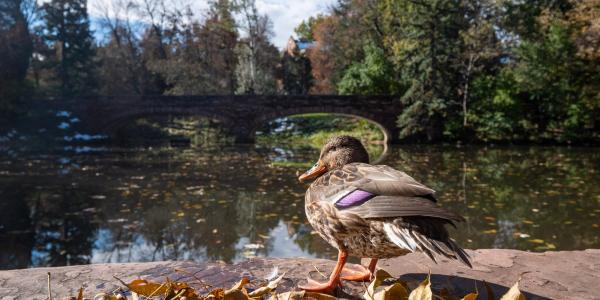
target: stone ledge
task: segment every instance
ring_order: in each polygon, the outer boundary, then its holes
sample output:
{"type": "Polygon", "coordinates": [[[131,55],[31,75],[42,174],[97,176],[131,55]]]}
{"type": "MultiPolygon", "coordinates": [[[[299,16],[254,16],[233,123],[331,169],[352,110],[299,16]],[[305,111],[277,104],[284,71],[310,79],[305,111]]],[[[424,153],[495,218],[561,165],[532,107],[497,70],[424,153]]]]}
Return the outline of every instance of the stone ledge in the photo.
{"type": "MultiPolygon", "coordinates": [[[[411,254],[401,257],[381,261],[379,267],[407,281],[422,280],[431,269],[433,288],[444,286],[452,288],[454,294],[461,295],[473,291],[476,284],[484,299],[487,299],[481,280],[490,283],[496,295],[501,295],[522,275],[521,290],[527,293],[527,299],[600,299],[600,249],[596,250],[533,253],[514,250],[484,249],[469,252],[473,259],[473,270],[452,261],[440,260],[437,265],[422,254],[411,254]]],[[[207,263],[171,261],[160,262],[104,264],[0,271],[0,300],[17,299],[36,299],[43,300],[47,298],[46,284],[47,272],[52,272],[53,294],[59,297],[74,296],[80,287],[85,287],[85,295],[94,295],[100,292],[106,292],[121,287],[112,275],[128,281],[139,277],[163,282],[166,276],[173,280],[183,280],[200,289],[196,277],[213,286],[229,287],[239,280],[241,276],[250,276],[255,283],[261,281],[276,268],[282,273],[286,273],[285,279],[280,285],[279,290],[284,291],[292,289],[310,274],[314,278],[318,277],[315,267],[325,273],[333,269],[334,262],[329,260],[301,258],[258,258],[232,265],[218,262],[207,263]]],[[[344,289],[343,298],[355,298],[363,293],[364,288],[362,283],[346,283],[344,289]]]]}

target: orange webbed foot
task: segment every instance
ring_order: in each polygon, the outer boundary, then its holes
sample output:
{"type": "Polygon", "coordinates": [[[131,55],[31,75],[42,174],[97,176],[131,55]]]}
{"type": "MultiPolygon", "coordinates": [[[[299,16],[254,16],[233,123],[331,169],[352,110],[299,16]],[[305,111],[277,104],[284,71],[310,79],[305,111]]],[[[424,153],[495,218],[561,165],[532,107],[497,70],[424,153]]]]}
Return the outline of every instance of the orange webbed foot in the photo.
{"type": "Polygon", "coordinates": [[[341,287],[341,282],[338,280],[333,280],[335,281],[330,280],[324,283],[316,281],[310,278],[307,278],[307,282],[308,281],[306,285],[300,285],[298,286],[299,288],[309,292],[313,292],[329,294],[331,295],[337,287],[341,287]]]}
{"type": "Polygon", "coordinates": [[[342,280],[351,281],[363,282],[367,282],[371,280],[373,273],[368,269],[361,265],[357,266],[359,267],[345,267],[342,272],[341,277],[342,280]]]}

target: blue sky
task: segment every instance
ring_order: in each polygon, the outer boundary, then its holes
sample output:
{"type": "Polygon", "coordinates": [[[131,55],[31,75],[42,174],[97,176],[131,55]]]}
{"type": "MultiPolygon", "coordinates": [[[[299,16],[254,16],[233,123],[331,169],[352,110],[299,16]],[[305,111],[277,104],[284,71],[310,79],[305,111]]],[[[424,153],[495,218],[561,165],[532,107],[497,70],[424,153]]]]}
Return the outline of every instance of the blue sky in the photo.
{"type": "MultiPolygon", "coordinates": [[[[285,47],[287,40],[293,33],[293,29],[303,20],[318,14],[327,12],[329,7],[337,2],[337,0],[299,0],[295,1],[275,0],[256,0],[257,7],[260,13],[267,14],[271,19],[273,23],[273,29],[274,33],[273,42],[277,47],[281,48],[285,47]]],[[[97,9],[116,0],[89,0],[88,4],[90,17],[94,20],[101,18],[101,12],[97,9]]],[[[199,12],[207,7],[207,1],[197,1],[192,1],[195,11],[199,12]]]]}

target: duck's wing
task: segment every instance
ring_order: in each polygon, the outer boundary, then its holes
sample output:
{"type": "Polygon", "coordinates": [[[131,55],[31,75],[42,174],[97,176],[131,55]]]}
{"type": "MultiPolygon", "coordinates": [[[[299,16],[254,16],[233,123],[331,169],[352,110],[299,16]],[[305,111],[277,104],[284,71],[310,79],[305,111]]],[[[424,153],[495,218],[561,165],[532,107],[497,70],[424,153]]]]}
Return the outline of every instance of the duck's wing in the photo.
{"type": "Polygon", "coordinates": [[[316,181],[309,190],[307,196],[314,200],[332,203],[341,212],[351,213],[365,219],[374,218],[387,218],[416,216],[433,217],[448,220],[450,224],[454,221],[463,221],[462,217],[439,206],[436,203],[434,190],[420,183],[405,173],[384,165],[372,165],[360,163],[353,163],[327,173],[316,181]]]}

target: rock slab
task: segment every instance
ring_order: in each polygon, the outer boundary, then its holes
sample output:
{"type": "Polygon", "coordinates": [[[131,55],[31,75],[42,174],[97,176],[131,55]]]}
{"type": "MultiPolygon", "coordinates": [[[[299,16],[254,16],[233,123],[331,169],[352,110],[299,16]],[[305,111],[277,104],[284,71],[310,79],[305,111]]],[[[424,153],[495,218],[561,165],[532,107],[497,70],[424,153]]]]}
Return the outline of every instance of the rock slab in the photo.
{"type": "MultiPolygon", "coordinates": [[[[497,298],[505,292],[521,277],[520,288],[526,293],[527,299],[600,299],[600,248],[581,251],[572,251],[533,253],[514,250],[485,249],[468,252],[473,260],[473,270],[456,262],[443,259],[436,264],[421,254],[411,254],[401,257],[380,261],[378,267],[408,282],[419,282],[431,271],[433,289],[448,288],[453,295],[463,295],[478,289],[482,299],[487,299],[485,286],[482,281],[488,282],[497,298]]],[[[135,263],[102,264],[0,271],[0,300],[19,299],[47,299],[47,273],[51,272],[53,297],[59,298],[75,295],[80,287],[84,287],[88,297],[104,292],[109,292],[122,287],[113,275],[127,282],[139,278],[163,282],[167,276],[172,280],[185,281],[202,292],[201,281],[216,287],[230,287],[243,276],[250,277],[252,283],[259,285],[272,273],[286,274],[278,289],[282,292],[293,289],[308,276],[323,281],[323,273],[328,274],[336,262],[322,259],[296,258],[258,258],[231,265],[220,262],[200,262],[178,261],[135,263]]],[[[364,283],[346,283],[337,296],[347,299],[359,299],[364,292],[364,283]]]]}

